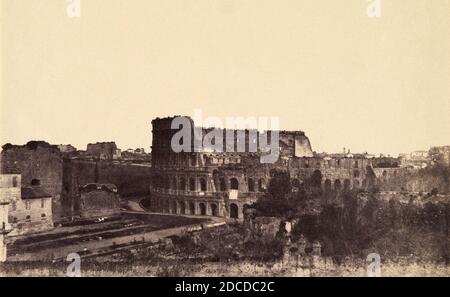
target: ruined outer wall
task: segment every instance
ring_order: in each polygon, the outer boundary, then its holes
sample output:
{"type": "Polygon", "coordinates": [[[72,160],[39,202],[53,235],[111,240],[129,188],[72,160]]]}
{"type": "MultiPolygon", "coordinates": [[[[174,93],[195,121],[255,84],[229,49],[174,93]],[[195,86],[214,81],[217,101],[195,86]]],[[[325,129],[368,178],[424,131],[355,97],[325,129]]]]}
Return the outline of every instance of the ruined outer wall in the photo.
{"type": "Polygon", "coordinates": [[[70,202],[66,207],[70,209],[73,204],[73,210],[79,209],[79,195],[78,188],[89,183],[111,183],[117,186],[120,196],[125,197],[135,195],[145,195],[149,194],[149,189],[151,177],[151,169],[150,165],[130,164],[120,163],[108,161],[98,161],[100,162],[67,159],[64,163],[64,186],[65,194],[70,202]]]}
{"type": "Polygon", "coordinates": [[[279,136],[279,141],[281,153],[281,157],[289,158],[296,157],[313,157],[313,153],[309,139],[302,131],[280,131],[279,136]]]}
{"type": "Polygon", "coordinates": [[[435,187],[439,193],[450,193],[450,180],[448,174],[447,176],[437,169],[431,168],[418,169],[410,168],[373,168],[379,182],[378,185],[381,191],[397,191],[422,192],[431,192],[435,187]]]}

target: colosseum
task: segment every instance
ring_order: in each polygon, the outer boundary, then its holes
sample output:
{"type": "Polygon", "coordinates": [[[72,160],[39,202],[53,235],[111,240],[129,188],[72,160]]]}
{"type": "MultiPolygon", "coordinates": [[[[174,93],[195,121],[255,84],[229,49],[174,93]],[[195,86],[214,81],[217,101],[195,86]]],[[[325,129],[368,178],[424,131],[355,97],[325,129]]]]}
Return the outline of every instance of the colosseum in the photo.
{"type": "MultiPolygon", "coordinates": [[[[308,138],[303,131],[279,131],[279,159],[274,163],[260,163],[260,157],[263,151],[250,152],[246,148],[245,152],[236,152],[238,140],[238,133],[245,135],[245,148],[249,147],[250,132],[256,130],[234,130],[229,134],[222,128],[223,145],[236,148],[233,153],[228,150],[217,151],[209,149],[174,152],[171,147],[172,136],[180,130],[170,128],[172,121],[175,117],[153,119],[152,124],[153,128],[152,151],[151,197],[150,204],[153,211],[180,214],[216,216],[239,219],[243,218],[243,211],[246,205],[252,205],[265,191],[268,183],[273,173],[277,171],[284,171],[288,173],[291,179],[293,191],[300,189],[306,180],[314,175],[319,177],[320,186],[330,201],[338,199],[340,192],[355,188],[366,188],[374,182],[374,173],[372,169],[372,160],[361,155],[318,155],[313,152],[308,138]],[[230,138],[230,134],[235,136],[230,138]]],[[[201,137],[205,136],[211,128],[195,127],[193,120],[188,117],[183,117],[190,121],[193,135],[195,128],[202,132],[201,137]]],[[[266,133],[271,135],[271,130],[266,133]]]]}

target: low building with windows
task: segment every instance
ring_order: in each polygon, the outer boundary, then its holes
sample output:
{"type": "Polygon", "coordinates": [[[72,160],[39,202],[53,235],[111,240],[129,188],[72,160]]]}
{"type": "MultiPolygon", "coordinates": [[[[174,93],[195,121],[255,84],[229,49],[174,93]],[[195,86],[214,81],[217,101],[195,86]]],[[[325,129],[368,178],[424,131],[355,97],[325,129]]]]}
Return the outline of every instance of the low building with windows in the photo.
{"type": "Polygon", "coordinates": [[[52,209],[52,195],[46,192],[40,185],[36,185],[27,187],[21,187],[18,185],[19,192],[12,196],[9,205],[8,221],[12,228],[10,235],[12,236],[40,232],[49,230],[53,228],[52,209]]]}

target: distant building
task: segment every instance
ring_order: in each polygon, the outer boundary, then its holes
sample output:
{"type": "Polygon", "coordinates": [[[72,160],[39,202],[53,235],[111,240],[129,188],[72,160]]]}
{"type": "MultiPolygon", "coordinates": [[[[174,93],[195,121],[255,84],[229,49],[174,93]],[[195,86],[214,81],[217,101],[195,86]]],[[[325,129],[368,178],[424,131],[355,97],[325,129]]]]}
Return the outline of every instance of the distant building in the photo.
{"type": "Polygon", "coordinates": [[[73,146],[69,144],[65,145],[66,144],[59,144],[61,145],[57,145],[58,149],[63,153],[73,153],[77,151],[77,149],[73,146]]]}
{"type": "Polygon", "coordinates": [[[448,166],[450,166],[450,145],[446,146],[434,147],[430,148],[430,149],[428,153],[430,158],[433,163],[448,166]]]}
{"type": "Polygon", "coordinates": [[[147,154],[143,148],[139,148],[137,149],[128,149],[122,152],[121,155],[121,160],[124,161],[131,161],[135,163],[151,163],[151,154],[149,153],[147,154]]]}
{"type": "Polygon", "coordinates": [[[91,155],[101,160],[111,160],[116,159],[120,157],[120,151],[118,151],[117,145],[113,142],[98,142],[93,144],[91,143],[87,145],[87,154],[91,155]]]}
{"type": "Polygon", "coordinates": [[[145,154],[145,152],[144,148],[138,148],[134,150],[134,153],[139,154],[145,154]]]}
{"type": "Polygon", "coordinates": [[[395,168],[400,166],[400,159],[398,158],[386,156],[382,156],[378,157],[372,158],[372,166],[375,168],[395,168]]]}
{"type": "Polygon", "coordinates": [[[427,151],[414,151],[410,153],[404,153],[399,155],[399,158],[401,166],[406,167],[423,168],[427,166],[430,162],[429,152],[427,151]]]}

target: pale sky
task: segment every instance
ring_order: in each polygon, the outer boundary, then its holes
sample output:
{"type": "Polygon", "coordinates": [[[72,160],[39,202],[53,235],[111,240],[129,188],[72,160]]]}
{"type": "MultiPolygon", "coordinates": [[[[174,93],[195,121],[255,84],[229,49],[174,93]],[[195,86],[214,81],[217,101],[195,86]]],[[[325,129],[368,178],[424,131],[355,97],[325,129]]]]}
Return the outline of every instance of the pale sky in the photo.
{"type": "Polygon", "coordinates": [[[151,119],[173,115],[193,115],[195,108],[202,108],[204,116],[278,116],[282,130],[304,130],[315,151],[340,152],[345,147],[357,152],[396,154],[450,143],[450,0],[383,0],[381,18],[369,18],[366,13],[367,0],[157,0],[81,0],[81,18],[69,18],[66,13],[67,2],[63,0],[2,0],[2,89],[0,105],[0,143],[23,144],[30,140],[45,140],[53,144],[68,143],[85,150],[87,142],[114,140],[121,149],[144,147],[148,151],[151,144],[151,119]]]}

